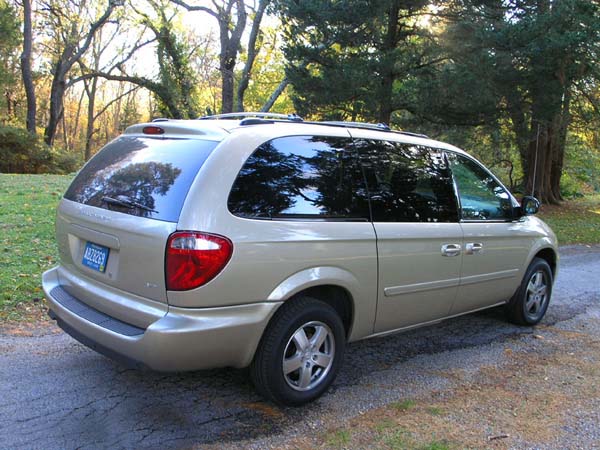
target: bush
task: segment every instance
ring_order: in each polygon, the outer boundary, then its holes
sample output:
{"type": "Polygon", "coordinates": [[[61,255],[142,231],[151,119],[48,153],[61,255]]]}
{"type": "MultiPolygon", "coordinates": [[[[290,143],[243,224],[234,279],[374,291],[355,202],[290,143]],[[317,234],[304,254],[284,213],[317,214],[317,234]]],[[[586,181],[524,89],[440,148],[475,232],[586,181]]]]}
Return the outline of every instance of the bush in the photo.
{"type": "Polygon", "coordinates": [[[27,173],[31,174],[50,173],[63,174],[75,171],[82,163],[81,157],[60,149],[48,147],[37,138],[23,129],[10,126],[0,126],[0,173],[27,173]]]}

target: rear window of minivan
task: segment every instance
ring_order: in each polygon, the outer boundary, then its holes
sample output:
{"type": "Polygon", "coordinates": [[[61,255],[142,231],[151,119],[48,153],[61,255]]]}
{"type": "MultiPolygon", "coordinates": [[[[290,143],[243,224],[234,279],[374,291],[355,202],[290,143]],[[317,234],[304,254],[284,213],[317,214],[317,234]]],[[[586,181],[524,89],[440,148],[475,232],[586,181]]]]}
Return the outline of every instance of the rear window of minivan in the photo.
{"type": "Polygon", "coordinates": [[[191,139],[163,139],[127,136],[122,136],[108,144],[89,161],[77,175],[65,194],[65,198],[79,203],[141,217],[173,222],[177,222],[185,199],[192,182],[203,164],[219,142],[191,139]]]}

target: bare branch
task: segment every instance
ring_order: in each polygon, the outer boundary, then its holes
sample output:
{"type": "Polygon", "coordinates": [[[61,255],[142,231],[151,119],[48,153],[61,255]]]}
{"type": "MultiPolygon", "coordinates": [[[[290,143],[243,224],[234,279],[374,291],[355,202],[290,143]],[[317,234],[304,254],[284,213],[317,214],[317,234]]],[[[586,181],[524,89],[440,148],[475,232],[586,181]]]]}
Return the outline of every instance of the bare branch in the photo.
{"type": "Polygon", "coordinates": [[[94,115],[94,121],[97,119],[105,112],[115,103],[117,102],[124,97],[125,97],[131,93],[136,91],[140,89],[140,86],[137,85],[135,86],[116,97],[112,99],[101,109],[94,115]]]}
{"type": "Polygon", "coordinates": [[[176,4],[186,9],[186,10],[191,12],[196,11],[201,11],[209,14],[214,17],[218,19],[220,15],[216,12],[207,7],[194,5],[190,5],[187,3],[181,0],[170,0],[171,2],[176,4]]]}
{"type": "Polygon", "coordinates": [[[94,37],[96,32],[108,19],[114,10],[114,8],[121,4],[116,0],[110,0],[107,7],[103,14],[96,22],[92,23],[87,33],[87,36],[82,45],[80,46],[78,51],[76,52],[67,60],[66,65],[67,67],[71,67],[78,60],[82,57],[89,47],[94,37]]]}

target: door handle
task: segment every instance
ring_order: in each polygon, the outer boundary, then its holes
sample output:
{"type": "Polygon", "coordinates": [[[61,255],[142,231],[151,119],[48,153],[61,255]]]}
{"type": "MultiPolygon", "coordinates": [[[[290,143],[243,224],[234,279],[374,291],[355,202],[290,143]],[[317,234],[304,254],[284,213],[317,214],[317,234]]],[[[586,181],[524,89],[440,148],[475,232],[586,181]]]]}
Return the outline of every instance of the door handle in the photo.
{"type": "Polygon", "coordinates": [[[441,248],[441,252],[443,256],[445,256],[450,257],[459,255],[461,252],[461,245],[459,244],[443,244],[441,248]]]}
{"type": "Polygon", "coordinates": [[[482,253],[483,249],[483,244],[481,243],[467,243],[465,247],[465,253],[469,255],[475,254],[478,253],[482,253]]]}

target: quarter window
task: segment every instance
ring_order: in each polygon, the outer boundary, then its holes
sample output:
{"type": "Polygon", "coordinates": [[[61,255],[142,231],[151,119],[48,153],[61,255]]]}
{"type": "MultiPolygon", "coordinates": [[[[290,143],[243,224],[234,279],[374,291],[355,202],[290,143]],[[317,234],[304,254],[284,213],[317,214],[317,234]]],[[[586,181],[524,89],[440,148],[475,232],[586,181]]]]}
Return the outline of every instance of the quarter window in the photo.
{"type": "Polygon", "coordinates": [[[458,222],[458,210],[453,188],[451,175],[442,152],[435,149],[408,144],[385,141],[359,139],[355,143],[364,168],[370,193],[373,221],[378,222],[458,222]]]}
{"type": "Polygon", "coordinates": [[[229,210],[236,215],[249,218],[309,218],[339,220],[369,220],[368,195],[358,160],[352,150],[352,141],[348,138],[313,136],[295,136],[275,139],[262,145],[250,156],[241,170],[232,188],[228,202],[229,210]]]}
{"type": "Polygon", "coordinates": [[[494,179],[492,175],[471,159],[454,153],[449,153],[448,157],[455,181],[458,189],[461,206],[461,212],[463,220],[476,220],[481,221],[496,220],[508,220],[512,219],[513,206],[510,194],[494,179]]]}

